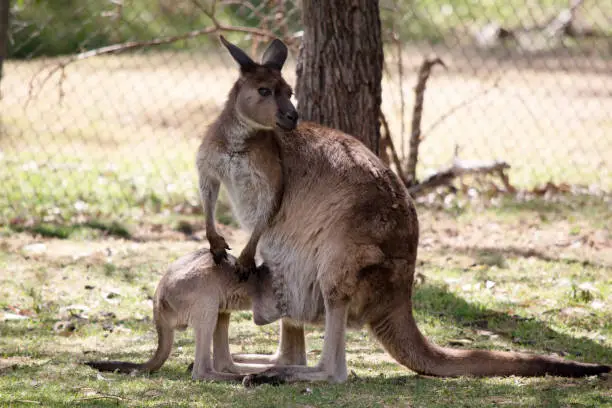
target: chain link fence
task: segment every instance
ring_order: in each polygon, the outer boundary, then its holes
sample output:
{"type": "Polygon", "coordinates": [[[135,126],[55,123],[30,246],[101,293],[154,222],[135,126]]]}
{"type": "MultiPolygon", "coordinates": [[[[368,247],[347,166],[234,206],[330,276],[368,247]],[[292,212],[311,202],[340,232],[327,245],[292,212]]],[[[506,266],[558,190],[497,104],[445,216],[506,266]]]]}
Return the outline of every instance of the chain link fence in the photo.
{"type": "MultiPolygon", "coordinates": [[[[255,54],[267,41],[267,35],[274,34],[288,42],[293,53],[284,74],[292,83],[300,38],[300,1],[279,0],[224,1],[184,0],[94,0],[41,2],[34,0],[19,0],[12,5],[9,52],[1,84],[0,119],[0,215],[5,223],[30,217],[57,222],[82,220],[92,216],[113,216],[137,219],[151,213],[199,212],[194,157],[201,136],[221,108],[238,71],[215,39],[219,30],[255,54]]],[[[406,160],[417,70],[426,55],[437,54],[448,68],[434,68],[425,97],[418,174],[421,178],[459,158],[466,161],[503,160],[512,166],[508,174],[513,185],[527,189],[550,181],[558,185],[582,185],[592,193],[611,191],[612,180],[612,3],[603,1],[521,0],[515,2],[456,0],[380,1],[386,55],[382,108],[400,161],[406,160]]]]}

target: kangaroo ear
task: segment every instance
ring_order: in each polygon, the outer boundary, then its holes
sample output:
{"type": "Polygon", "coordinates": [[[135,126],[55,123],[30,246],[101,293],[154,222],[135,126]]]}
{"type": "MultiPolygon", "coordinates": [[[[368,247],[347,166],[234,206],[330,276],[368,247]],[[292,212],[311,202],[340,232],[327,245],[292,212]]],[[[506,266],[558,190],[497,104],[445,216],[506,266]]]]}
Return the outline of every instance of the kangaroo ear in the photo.
{"type": "Polygon", "coordinates": [[[288,52],[286,45],[279,39],[274,39],[265,51],[262,58],[262,65],[276,70],[281,71],[284,64],[286,60],[288,52]]]}
{"type": "Polygon", "coordinates": [[[229,42],[220,34],[220,39],[223,44],[228,50],[233,58],[240,66],[241,71],[246,72],[252,71],[256,68],[257,64],[243,51],[235,45],[229,42]]]}

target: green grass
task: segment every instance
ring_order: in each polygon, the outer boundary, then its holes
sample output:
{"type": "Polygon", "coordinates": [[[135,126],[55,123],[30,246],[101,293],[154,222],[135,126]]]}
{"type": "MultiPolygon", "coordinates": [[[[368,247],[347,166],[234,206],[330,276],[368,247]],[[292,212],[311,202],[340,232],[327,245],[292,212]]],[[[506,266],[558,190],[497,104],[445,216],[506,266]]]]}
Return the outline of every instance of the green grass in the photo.
{"type": "MultiPolygon", "coordinates": [[[[417,376],[392,360],[366,330],[350,331],[347,337],[347,355],[350,377],[346,385],[300,384],[243,389],[240,385],[191,381],[186,369],[194,353],[191,329],[178,334],[171,358],[157,374],[132,376],[108,373],[101,375],[80,363],[85,360],[101,358],[143,360],[149,357],[156,339],[150,320],[151,305],[149,300],[167,263],[203,244],[185,240],[136,242],[105,236],[85,241],[78,239],[42,239],[8,230],[3,233],[0,243],[0,313],[19,311],[30,318],[0,322],[0,405],[85,406],[229,406],[236,407],[309,406],[383,407],[398,406],[425,407],[612,407],[611,379],[509,378],[473,379],[437,379],[417,376]],[[57,321],[72,321],[77,328],[66,336],[53,330],[57,321]],[[25,250],[32,242],[43,242],[47,249],[36,254],[25,250]],[[88,310],[70,310],[70,305],[85,305],[88,310]],[[108,299],[109,291],[119,295],[108,299]]],[[[419,328],[436,343],[456,347],[554,353],[582,361],[612,364],[612,262],[608,247],[597,246],[609,227],[603,207],[580,211],[578,203],[514,205],[506,203],[498,208],[467,210],[457,218],[452,212],[420,210],[422,234],[419,271],[426,280],[415,288],[414,305],[419,328]],[[572,238],[593,242],[595,246],[571,247],[572,238]],[[559,247],[559,236],[571,242],[559,247]],[[462,232],[457,239],[453,231],[462,232]],[[544,220],[539,213],[550,215],[544,220]]],[[[255,327],[248,311],[233,314],[230,335],[232,352],[273,352],[277,341],[277,326],[255,327]]],[[[322,328],[310,326],[307,331],[308,362],[315,363],[322,349],[322,328]]],[[[243,243],[230,240],[236,254],[243,243]]]]}
{"type": "Polygon", "coordinates": [[[105,222],[97,220],[90,220],[80,224],[56,224],[41,222],[30,225],[10,224],[8,228],[13,231],[18,232],[28,232],[32,234],[47,238],[56,238],[65,239],[78,236],[81,238],[93,238],[101,236],[114,236],[122,238],[130,238],[131,234],[126,226],[116,221],[109,222],[105,222]]]}

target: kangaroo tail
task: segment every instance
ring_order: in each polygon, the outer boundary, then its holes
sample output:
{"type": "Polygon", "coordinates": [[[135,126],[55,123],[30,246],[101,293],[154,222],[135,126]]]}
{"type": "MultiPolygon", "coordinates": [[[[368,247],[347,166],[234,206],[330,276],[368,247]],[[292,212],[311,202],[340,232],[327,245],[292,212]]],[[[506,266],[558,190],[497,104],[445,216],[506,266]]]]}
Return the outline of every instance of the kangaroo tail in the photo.
{"type": "Polygon", "coordinates": [[[521,353],[478,350],[462,350],[440,347],[428,341],[419,330],[413,317],[410,302],[406,305],[398,308],[380,319],[372,321],[370,325],[374,334],[384,347],[399,363],[420,374],[445,377],[468,376],[484,377],[489,376],[541,376],[548,375],[567,377],[581,377],[608,373],[612,368],[608,365],[582,363],[549,356],[521,353]]]}
{"type": "Polygon", "coordinates": [[[83,363],[89,366],[100,371],[107,372],[112,372],[116,371],[122,373],[130,373],[135,371],[142,372],[153,372],[158,370],[162,366],[169,356],[171,351],[174,337],[174,331],[173,329],[158,322],[156,326],[158,337],[158,346],[156,351],[152,358],[146,362],[141,364],[137,363],[117,361],[90,361],[83,363]]]}

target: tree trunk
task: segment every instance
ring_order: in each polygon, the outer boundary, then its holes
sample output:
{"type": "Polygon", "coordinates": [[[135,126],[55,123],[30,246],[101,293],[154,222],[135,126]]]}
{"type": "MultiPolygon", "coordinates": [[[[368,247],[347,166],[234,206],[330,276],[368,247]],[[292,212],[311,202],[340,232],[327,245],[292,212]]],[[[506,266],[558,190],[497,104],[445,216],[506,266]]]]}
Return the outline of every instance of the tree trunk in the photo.
{"type": "Polygon", "coordinates": [[[8,40],[9,22],[10,4],[10,0],[0,0],[0,83],[2,79],[3,69],[3,63],[7,56],[8,52],[8,40]]]}
{"type": "Polygon", "coordinates": [[[380,135],[379,117],[381,101],[381,85],[383,62],[383,53],[378,0],[303,0],[303,15],[304,37],[297,69],[297,80],[296,93],[298,101],[298,109],[301,119],[317,122],[327,126],[339,129],[358,138],[373,151],[378,153],[378,142],[380,135]]]}

